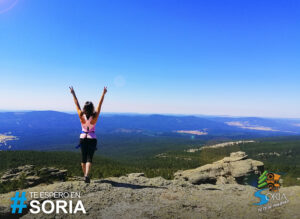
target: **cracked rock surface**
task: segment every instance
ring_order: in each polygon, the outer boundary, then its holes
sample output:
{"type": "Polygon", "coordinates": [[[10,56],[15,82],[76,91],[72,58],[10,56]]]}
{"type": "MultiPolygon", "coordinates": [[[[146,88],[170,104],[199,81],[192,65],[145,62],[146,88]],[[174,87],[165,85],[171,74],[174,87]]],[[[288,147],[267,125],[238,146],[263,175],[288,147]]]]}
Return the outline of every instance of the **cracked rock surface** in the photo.
{"type": "MultiPolygon", "coordinates": [[[[94,180],[89,184],[79,181],[58,182],[48,185],[40,185],[22,190],[26,192],[27,204],[31,200],[29,192],[53,192],[57,191],[72,192],[80,192],[81,196],[81,200],[88,214],[84,215],[80,212],[76,214],[65,214],[61,212],[60,214],[32,214],[27,210],[24,214],[19,216],[24,219],[29,218],[111,218],[240,218],[300,218],[300,213],[299,209],[300,203],[300,186],[281,188],[280,193],[284,193],[288,200],[287,204],[267,210],[262,212],[258,212],[258,207],[252,204],[259,202],[258,198],[254,197],[254,193],[258,190],[251,186],[235,184],[227,184],[215,185],[207,184],[195,185],[187,182],[176,180],[166,180],[160,177],[152,178],[146,178],[140,172],[117,178],[116,177],[94,180]]],[[[5,193],[0,195],[0,218],[11,218],[10,207],[11,202],[10,198],[15,195],[15,192],[5,193]]],[[[270,201],[271,205],[279,201],[270,201]]],[[[73,199],[74,206],[78,199],[73,199]]],[[[42,202],[42,199],[37,199],[42,202]]]]}

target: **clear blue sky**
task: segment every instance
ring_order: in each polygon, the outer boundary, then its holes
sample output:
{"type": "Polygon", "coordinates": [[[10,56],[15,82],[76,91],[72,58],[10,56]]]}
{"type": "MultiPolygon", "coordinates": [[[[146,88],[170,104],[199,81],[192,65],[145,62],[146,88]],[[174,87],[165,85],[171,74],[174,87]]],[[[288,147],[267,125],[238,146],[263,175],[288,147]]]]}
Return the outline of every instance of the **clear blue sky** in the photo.
{"type": "Polygon", "coordinates": [[[73,85],[82,105],[86,100],[99,101],[103,86],[108,85],[108,91],[103,107],[104,112],[169,113],[250,116],[300,117],[300,40],[300,1],[296,0],[241,0],[203,0],[177,0],[119,0],[92,1],[56,0],[41,1],[35,0],[0,0],[0,72],[1,76],[0,97],[0,110],[47,110],[72,111],[74,106],[67,86],[73,85]]]}

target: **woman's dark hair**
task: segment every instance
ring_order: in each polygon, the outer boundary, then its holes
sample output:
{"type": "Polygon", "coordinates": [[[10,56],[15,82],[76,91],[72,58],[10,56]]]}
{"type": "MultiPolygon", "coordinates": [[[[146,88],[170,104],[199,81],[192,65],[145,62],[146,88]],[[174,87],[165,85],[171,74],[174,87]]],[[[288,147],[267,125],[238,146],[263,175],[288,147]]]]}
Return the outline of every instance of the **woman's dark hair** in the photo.
{"type": "Polygon", "coordinates": [[[90,116],[94,117],[96,114],[96,112],[95,112],[93,103],[91,101],[87,101],[84,106],[83,109],[81,117],[84,113],[86,116],[88,120],[90,116]]]}

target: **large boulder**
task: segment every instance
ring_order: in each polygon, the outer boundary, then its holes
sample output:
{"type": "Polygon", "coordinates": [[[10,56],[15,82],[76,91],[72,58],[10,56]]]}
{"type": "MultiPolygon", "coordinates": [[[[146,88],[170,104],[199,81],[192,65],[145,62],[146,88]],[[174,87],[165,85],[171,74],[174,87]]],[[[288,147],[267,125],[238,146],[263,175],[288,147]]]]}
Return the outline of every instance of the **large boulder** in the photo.
{"type": "Polygon", "coordinates": [[[188,181],[193,184],[202,184],[206,183],[217,184],[234,184],[238,183],[240,184],[244,184],[245,178],[250,175],[254,174],[259,175],[264,169],[264,165],[262,162],[250,159],[249,159],[245,152],[238,151],[240,152],[235,152],[231,153],[229,157],[226,157],[221,160],[217,161],[213,163],[202,166],[195,169],[191,169],[183,171],[177,171],[174,175],[176,180],[181,180],[188,181]]]}

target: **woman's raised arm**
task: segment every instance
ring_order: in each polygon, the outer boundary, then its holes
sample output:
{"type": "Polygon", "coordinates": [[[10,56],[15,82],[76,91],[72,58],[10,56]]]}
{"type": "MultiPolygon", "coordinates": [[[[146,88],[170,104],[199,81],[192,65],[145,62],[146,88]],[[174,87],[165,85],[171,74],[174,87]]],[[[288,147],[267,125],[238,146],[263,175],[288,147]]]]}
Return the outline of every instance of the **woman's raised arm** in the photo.
{"type": "Polygon", "coordinates": [[[96,116],[93,118],[92,123],[96,124],[94,123],[96,123],[101,111],[102,104],[104,100],[105,95],[107,92],[107,87],[104,87],[102,95],[96,110],[96,116]]]}
{"type": "Polygon", "coordinates": [[[84,123],[85,123],[85,119],[83,118],[82,113],[79,102],[77,98],[74,90],[72,86],[68,87],[70,88],[70,91],[73,96],[74,102],[76,106],[77,112],[79,116],[81,122],[84,123]]]}

